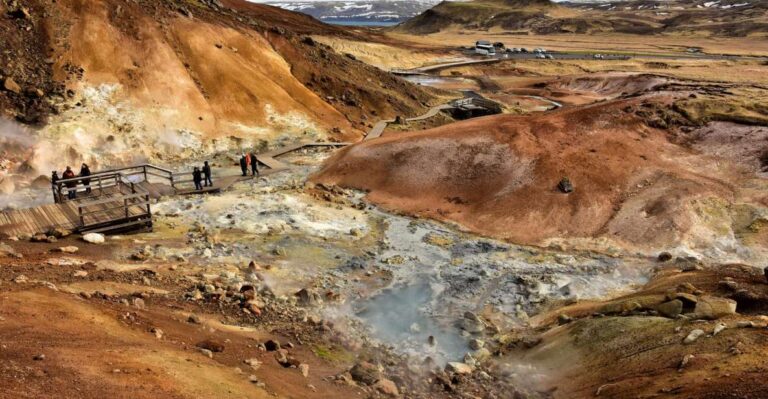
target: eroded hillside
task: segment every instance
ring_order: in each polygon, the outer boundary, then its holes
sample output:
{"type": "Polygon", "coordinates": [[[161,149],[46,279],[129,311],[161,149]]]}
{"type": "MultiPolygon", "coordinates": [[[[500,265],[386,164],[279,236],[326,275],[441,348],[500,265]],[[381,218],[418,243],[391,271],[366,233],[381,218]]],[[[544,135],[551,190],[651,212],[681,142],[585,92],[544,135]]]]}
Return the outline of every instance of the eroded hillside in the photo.
{"type": "Polygon", "coordinates": [[[65,0],[53,3],[40,1],[7,1],[0,3],[4,63],[0,70],[4,85],[0,98],[4,117],[33,127],[22,135],[33,136],[26,160],[33,171],[46,174],[57,164],[85,161],[97,167],[144,159],[158,160],[224,150],[265,146],[267,141],[310,138],[346,141],[359,139],[373,119],[417,112],[433,101],[433,96],[423,89],[389,76],[380,70],[339,54],[305,36],[310,34],[347,35],[342,31],[320,23],[308,17],[271,7],[236,1],[165,2],[149,1],[127,2],[114,0],[92,1],[65,0]],[[50,159],[50,150],[57,149],[56,159],[50,159]]]}

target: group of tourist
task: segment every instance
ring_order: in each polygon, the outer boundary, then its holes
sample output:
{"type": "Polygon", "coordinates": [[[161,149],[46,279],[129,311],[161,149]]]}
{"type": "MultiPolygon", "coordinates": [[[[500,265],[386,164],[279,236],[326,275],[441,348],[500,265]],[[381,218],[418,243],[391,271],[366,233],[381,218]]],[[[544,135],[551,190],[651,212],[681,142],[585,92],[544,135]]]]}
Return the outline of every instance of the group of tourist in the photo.
{"type": "Polygon", "coordinates": [[[208,161],[205,161],[202,168],[198,167],[194,167],[193,172],[193,181],[195,185],[195,190],[203,190],[203,187],[213,187],[211,167],[208,161]]]}
{"type": "Polygon", "coordinates": [[[80,177],[79,181],[85,186],[85,191],[86,195],[91,193],[90,183],[91,179],[87,178],[92,174],[87,164],[82,163],[79,175],[76,175],[69,165],[68,165],[60,178],[57,171],[52,171],[51,183],[54,188],[54,191],[57,191],[57,183],[61,180],[68,180],[63,184],[67,189],[67,195],[68,199],[76,199],[77,195],[77,191],[76,187],[78,182],[76,178],[80,177]]]}
{"type": "Polygon", "coordinates": [[[240,160],[240,164],[242,172],[242,176],[247,176],[249,168],[253,176],[259,175],[258,165],[258,161],[255,154],[251,153],[243,153],[240,160]]]}

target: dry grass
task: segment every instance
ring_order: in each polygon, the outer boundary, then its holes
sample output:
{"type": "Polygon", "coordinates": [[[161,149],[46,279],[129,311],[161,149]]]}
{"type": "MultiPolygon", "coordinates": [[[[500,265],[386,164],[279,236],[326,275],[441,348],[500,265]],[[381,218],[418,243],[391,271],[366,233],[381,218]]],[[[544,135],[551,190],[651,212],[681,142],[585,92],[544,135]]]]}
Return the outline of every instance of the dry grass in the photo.
{"type": "Polygon", "coordinates": [[[393,39],[440,48],[447,46],[467,46],[480,39],[505,42],[512,47],[544,47],[552,50],[567,51],[597,51],[631,53],[683,53],[689,47],[700,47],[704,52],[712,54],[726,54],[760,56],[768,56],[768,39],[757,37],[733,38],[690,36],[660,35],[652,36],[621,34],[595,34],[591,35],[571,34],[545,35],[515,35],[499,29],[493,29],[489,31],[470,31],[458,29],[451,29],[438,33],[420,36],[400,33],[388,33],[393,39]]]}

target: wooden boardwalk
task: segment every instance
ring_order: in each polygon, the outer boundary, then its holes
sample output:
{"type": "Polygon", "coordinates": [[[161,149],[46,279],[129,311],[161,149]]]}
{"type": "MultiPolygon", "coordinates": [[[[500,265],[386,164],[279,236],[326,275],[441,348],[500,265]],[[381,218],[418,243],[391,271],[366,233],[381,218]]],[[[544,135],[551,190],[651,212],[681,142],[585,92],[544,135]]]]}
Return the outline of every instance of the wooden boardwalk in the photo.
{"type": "MultiPolygon", "coordinates": [[[[213,185],[196,191],[192,185],[191,172],[177,173],[152,165],[140,165],[95,173],[89,177],[90,186],[84,185],[80,178],[62,180],[54,186],[54,195],[58,202],[35,207],[0,212],[0,232],[11,236],[45,234],[56,228],[61,228],[76,232],[98,231],[103,232],[109,231],[113,228],[130,228],[151,227],[150,201],[166,196],[189,195],[220,192],[239,182],[255,178],[236,174],[220,176],[213,175],[213,185]],[[68,200],[66,193],[73,186],[67,186],[67,182],[75,182],[76,199],[68,200]],[[85,191],[90,187],[90,193],[85,191]]],[[[289,168],[289,165],[277,160],[279,156],[305,148],[342,147],[349,143],[332,143],[304,142],[256,155],[258,161],[267,166],[266,170],[261,170],[260,176],[266,175],[289,168]]]]}
{"type": "MultiPolygon", "coordinates": [[[[425,114],[411,118],[407,118],[404,120],[408,122],[424,120],[433,117],[439,113],[440,111],[450,109],[455,107],[450,103],[436,106],[429,109],[425,114]]],[[[393,118],[392,120],[383,120],[376,123],[366,136],[364,140],[368,140],[380,137],[383,132],[389,124],[396,122],[393,118]]]]}

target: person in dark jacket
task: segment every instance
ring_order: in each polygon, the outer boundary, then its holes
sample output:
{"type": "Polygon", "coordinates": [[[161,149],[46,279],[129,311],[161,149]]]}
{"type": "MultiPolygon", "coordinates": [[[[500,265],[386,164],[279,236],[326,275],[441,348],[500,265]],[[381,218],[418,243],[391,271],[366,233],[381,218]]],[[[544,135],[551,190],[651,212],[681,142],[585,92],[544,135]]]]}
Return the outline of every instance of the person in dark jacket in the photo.
{"type": "Polygon", "coordinates": [[[255,176],[259,175],[258,165],[258,161],[255,154],[251,153],[250,155],[251,159],[251,167],[252,175],[255,176]]]}
{"type": "Polygon", "coordinates": [[[57,193],[57,183],[60,179],[60,178],[57,171],[52,171],[51,179],[51,183],[54,197],[54,202],[58,203],[59,199],[57,193]]]}
{"type": "Polygon", "coordinates": [[[194,167],[193,172],[193,181],[195,185],[195,190],[201,190],[203,189],[202,184],[202,175],[199,167],[194,167]]]}
{"type": "MultiPolygon", "coordinates": [[[[76,189],[77,181],[73,180],[65,183],[68,193],[68,199],[76,199],[76,189]]],[[[67,166],[66,169],[62,175],[62,179],[73,179],[76,177],[70,166],[67,166]]]]}
{"type": "MultiPolygon", "coordinates": [[[[78,175],[82,178],[83,177],[87,177],[91,175],[91,172],[87,164],[83,163],[81,166],[80,174],[78,175]]],[[[90,181],[92,180],[89,178],[83,178],[85,179],[81,179],[82,184],[85,186],[86,194],[90,194],[91,192],[90,181]]]]}
{"type": "Polygon", "coordinates": [[[240,160],[240,164],[242,172],[242,176],[247,176],[247,162],[246,155],[244,152],[240,160]]]}
{"type": "Polygon", "coordinates": [[[211,168],[208,161],[205,161],[203,166],[202,171],[204,178],[204,184],[206,187],[211,186],[213,186],[212,179],[212,175],[211,168]]]}

